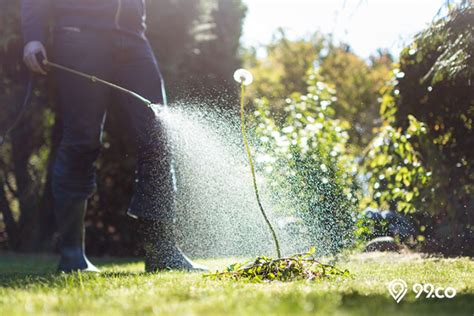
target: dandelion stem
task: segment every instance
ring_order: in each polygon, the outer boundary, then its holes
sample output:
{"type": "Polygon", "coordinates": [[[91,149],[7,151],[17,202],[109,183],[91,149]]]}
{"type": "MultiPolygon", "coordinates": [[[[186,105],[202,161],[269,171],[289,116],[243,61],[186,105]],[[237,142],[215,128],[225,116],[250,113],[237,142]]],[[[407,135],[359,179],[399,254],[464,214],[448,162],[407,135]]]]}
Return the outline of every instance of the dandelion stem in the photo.
{"type": "Polygon", "coordinates": [[[267,225],[271,232],[275,245],[278,258],[280,258],[281,254],[279,242],[275,231],[263,207],[261,202],[258,188],[256,178],[255,169],[247,137],[246,132],[244,107],[245,103],[245,86],[242,80],[241,87],[241,125],[243,140],[245,148],[247,154],[252,176],[253,182],[253,186],[257,201],[258,205],[267,225]]]}

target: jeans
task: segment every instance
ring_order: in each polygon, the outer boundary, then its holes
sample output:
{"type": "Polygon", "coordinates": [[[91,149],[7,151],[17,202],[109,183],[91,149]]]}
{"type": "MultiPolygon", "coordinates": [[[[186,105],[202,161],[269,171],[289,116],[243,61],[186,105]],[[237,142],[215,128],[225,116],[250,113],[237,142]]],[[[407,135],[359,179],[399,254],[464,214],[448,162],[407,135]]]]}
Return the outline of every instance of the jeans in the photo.
{"type": "MultiPolygon", "coordinates": [[[[152,110],[140,101],[124,93],[61,70],[53,70],[58,92],[58,98],[63,126],[61,142],[53,165],[53,193],[55,200],[86,199],[95,191],[96,179],[94,164],[100,151],[102,132],[107,110],[115,110],[124,111],[128,121],[123,131],[132,135],[137,147],[137,166],[134,193],[127,213],[133,217],[157,220],[168,220],[174,217],[175,192],[176,188],[174,181],[171,155],[167,137],[164,128],[156,118],[152,110]]],[[[117,31],[103,31],[88,29],[71,28],[57,29],[54,33],[52,55],[52,61],[114,83],[136,92],[155,103],[163,104],[164,94],[162,87],[162,77],[151,48],[146,38],[117,31]]]]}

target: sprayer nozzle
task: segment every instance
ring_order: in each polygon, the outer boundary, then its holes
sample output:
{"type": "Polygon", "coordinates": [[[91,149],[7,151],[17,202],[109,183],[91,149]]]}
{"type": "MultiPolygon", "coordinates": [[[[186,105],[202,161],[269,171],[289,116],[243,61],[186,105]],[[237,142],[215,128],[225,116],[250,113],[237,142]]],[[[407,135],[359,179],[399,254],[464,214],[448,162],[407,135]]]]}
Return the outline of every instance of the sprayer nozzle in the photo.
{"type": "Polygon", "coordinates": [[[164,105],[160,104],[151,103],[147,106],[151,109],[152,109],[156,117],[161,116],[165,113],[166,110],[166,107],[164,105]]]}

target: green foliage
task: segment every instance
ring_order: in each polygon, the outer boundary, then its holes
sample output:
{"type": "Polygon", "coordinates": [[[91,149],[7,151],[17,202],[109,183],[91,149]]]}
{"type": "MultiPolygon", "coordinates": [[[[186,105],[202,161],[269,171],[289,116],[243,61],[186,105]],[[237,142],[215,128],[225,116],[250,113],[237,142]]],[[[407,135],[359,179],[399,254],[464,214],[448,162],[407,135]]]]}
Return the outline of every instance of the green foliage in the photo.
{"type": "Polygon", "coordinates": [[[431,172],[426,170],[422,163],[420,154],[413,145],[414,141],[427,138],[427,128],[412,115],[408,115],[409,125],[405,130],[399,127],[395,127],[390,124],[393,119],[393,115],[396,108],[394,95],[390,93],[390,88],[383,97],[382,106],[386,121],[384,125],[378,129],[378,132],[366,149],[366,154],[364,162],[365,170],[367,171],[368,195],[364,200],[363,206],[370,206],[382,209],[398,210],[399,212],[412,213],[420,209],[421,205],[415,202],[420,200],[425,201],[430,192],[429,188],[431,172]]]}
{"type": "Polygon", "coordinates": [[[252,261],[243,264],[237,263],[229,265],[226,271],[206,274],[204,276],[212,279],[223,280],[246,280],[254,282],[271,281],[281,281],[285,282],[299,280],[316,280],[333,278],[339,276],[345,277],[350,275],[348,270],[341,270],[330,264],[323,264],[312,257],[316,250],[313,246],[307,253],[297,254],[289,257],[273,259],[268,257],[259,257],[252,261]]]}
{"type": "Polygon", "coordinates": [[[381,237],[389,235],[389,223],[385,220],[375,220],[366,216],[359,214],[356,223],[356,228],[354,234],[356,238],[356,246],[365,246],[367,242],[377,237],[381,237]]]}
{"type": "Polygon", "coordinates": [[[347,49],[335,47],[323,58],[320,67],[320,73],[324,81],[333,84],[337,92],[337,101],[333,107],[336,113],[336,117],[349,123],[351,128],[348,130],[351,144],[361,149],[369,143],[373,136],[374,129],[380,125],[380,115],[379,111],[380,105],[379,99],[380,95],[379,91],[389,78],[390,72],[392,65],[392,58],[388,53],[381,51],[375,56],[371,57],[371,63],[368,63],[347,49]]]}
{"type": "Polygon", "coordinates": [[[281,29],[274,38],[272,42],[265,47],[266,55],[258,58],[255,51],[249,53],[246,57],[246,62],[255,75],[255,84],[250,89],[250,93],[256,98],[267,98],[275,117],[284,119],[285,98],[295,92],[302,94],[306,93],[307,87],[306,77],[316,66],[323,81],[334,86],[337,91],[338,101],[334,102],[332,107],[337,118],[350,124],[348,131],[350,138],[350,142],[356,152],[360,152],[362,148],[366,146],[372,137],[374,128],[380,125],[379,102],[379,91],[389,77],[392,61],[391,55],[381,50],[368,62],[353,53],[347,45],[341,44],[337,45],[333,43],[331,37],[317,33],[308,38],[290,40],[281,29]]]}
{"type": "Polygon", "coordinates": [[[270,102],[273,112],[280,115],[286,105],[284,101],[286,97],[295,92],[301,93],[305,93],[307,89],[307,84],[306,79],[308,70],[313,68],[315,62],[319,59],[319,55],[324,46],[325,38],[319,34],[315,34],[310,38],[306,39],[292,40],[288,39],[284,31],[280,29],[275,36],[272,42],[265,47],[266,52],[266,56],[262,58],[257,57],[255,51],[247,57],[246,61],[255,78],[255,84],[251,86],[249,90],[254,98],[267,98],[270,102]]]}
{"type": "Polygon", "coordinates": [[[474,27],[474,6],[467,3],[463,6],[452,10],[447,17],[434,22],[428,29],[418,35],[412,44],[403,51],[400,58],[400,71],[405,75],[398,79],[397,90],[400,94],[395,120],[396,125],[406,127],[408,114],[412,114],[425,124],[430,139],[427,143],[419,139],[416,144],[421,152],[425,166],[433,171],[434,187],[437,201],[433,204],[441,205],[441,211],[453,215],[466,212],[465,206],[471,204],[474,193],[474,153],[472,142],[474,135],[473,121],[474,109],[474,88],[472,84],[474,72],[474,43],[473,39],[474,27]],[[416,81],[419,85],[412,85],[416,81]]]}
{"type": "MultiPolygon", "coordinates": [[[[3,53],[7,52],[11,44],[19,39],[19,35],[17,31],[18,25],[18,10],[19,2],[13,2],[7,3],[1,3],[1,7],[3,12],[2,17],[0,20],[0,28],[2,36],[0,38],[0,51],[3,53]]],[[[3,67],[0,70],[1,71],[3,67]]]]}
{"type": "MultiPolygon", "coordinates": [[[[37,79],[35,83],[29,106],[36,110],[27,112],[19,122],[16,128],[12,130],[5,144],[0,147],[0,213],[3,221],[0,225],[0,246],[6,246],[10,249],[23,250],[38,250],[43,249],[43,236],[54,227],[49,220],[51,215],[47,199],[49,192],[49,178],[46,174],[50,161],[49,148],[53,147],[54,122],[51,106],[45,92],[48,88],[43,80],[37,79]],[[38,215],[43,207],[42,218],[38,215]],[[48,220],[48,226],[42,225],[48,220]]],[[[22,57],[23,43],[21,39],[19,15],[20,1],[0,1],[0,133],[3,135],[17,117],[24,98],[29,75],[23,64],[22,57]]]]}
{"type": "Polygon", "coordinates": [[[474,25],[473,21],[474,9],[474,4],[470,0],[465,0],[458,8],[451,9],[447,16],[436,21],[428,28],[416,36],[414,42],[402,52],[402,59],[408,64],[414,65],[426,62],[431,66],[429,70],[422,78],[420,83],[430,82],[433,85],[443,82],[455,82],[459,80],[471,80],[474,73],[472,51],[474,39],[474,25]]]}
{"type": "Polygon", "coordinates": [[[322,251],[334,252],[351,243],[352,221],[351,215],[357,203],[356,187],[354,178],[356,167],[353,157],[347,151],[348,134],[346,124],[334,118],[333,104],[336,100],[334,89],[319,80],[317,73],[313,73],[308,79],[308,93],[304,95],[296,93],[286,100],[285,118],[281,128],[270,115],[270,105],[266,99],[256,100],[256,133],[264,150],[258,154],[257,162],[266,175],[271,192],[286,192],[275,199],[288,202],[280,212],[296,215],[302,218],[311,235],[311,243],[324,246],[322,251]]]}
{"type": "Polygon", "coordinates": [[[474,89],[472,85],[474,70],[474,40],[474,7],[470,1],[465,1],[459,6],[451,9],[446,17],[437,19],[425,30],[417,35],[412,43],[401,52],[399,69],[394,72],[393,80],[384,92],[381,110],[385,122],[368,148],[365,164],[370,184],[367,203],[414,214],[427,239],[425,250],[456,254],[472,254],[473,229],[474,225],[473,211],[474,181],[474,129],[473,125],[474,109],[474,89]]]}

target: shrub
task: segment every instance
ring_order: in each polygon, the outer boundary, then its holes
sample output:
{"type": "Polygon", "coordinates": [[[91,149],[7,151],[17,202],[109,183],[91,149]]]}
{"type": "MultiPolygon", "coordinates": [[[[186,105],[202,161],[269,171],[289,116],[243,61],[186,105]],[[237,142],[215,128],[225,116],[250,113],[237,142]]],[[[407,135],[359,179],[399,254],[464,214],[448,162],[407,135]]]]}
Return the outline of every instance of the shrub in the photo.
{"type": "Polygon", "coordinates": [[[313,72],[308,78],[308,92],[304,95],[296,93],[286,100],[285,117],[282,124],[278,125],[270,115],[268,101],[264,99],[256,100],[255,118],[257,123],[256,132],[263,149],[258,153],[257,162],[267,178],[269,187],[279,201],[285,201],[280,211],[287,215],[294,215],[301,219],[308,230],[310,238],[309,242],[315,244],[321,253],[333,253],[352,242],[353,215],[357,202],[356,188],[354,179],[356,168],[354,160],[347,149],[348,134],[346,125],[334,118],[333,104],[337,101],[334,89],[320,81],[317,73],[313,72]]]}
{"type": "Polygon", "coordinates": [[[473,139],[474,91],[472,84],[474,77],[474,7],[470,1],[464,1],[461,5],[451,10],[448,15],[435,21],[428,28],[417,35],[412,43],[401,52],[399,69],[384,95],[381,109],[385,123],[369,146],[366,167],[369,173],[370,197],[377,206],[387,206],[402,212],[414,214],[426,240],[424,250],[442,252],[448,254],[472,254],[474,237],[473,231],[474,161],[473,139]]]}

